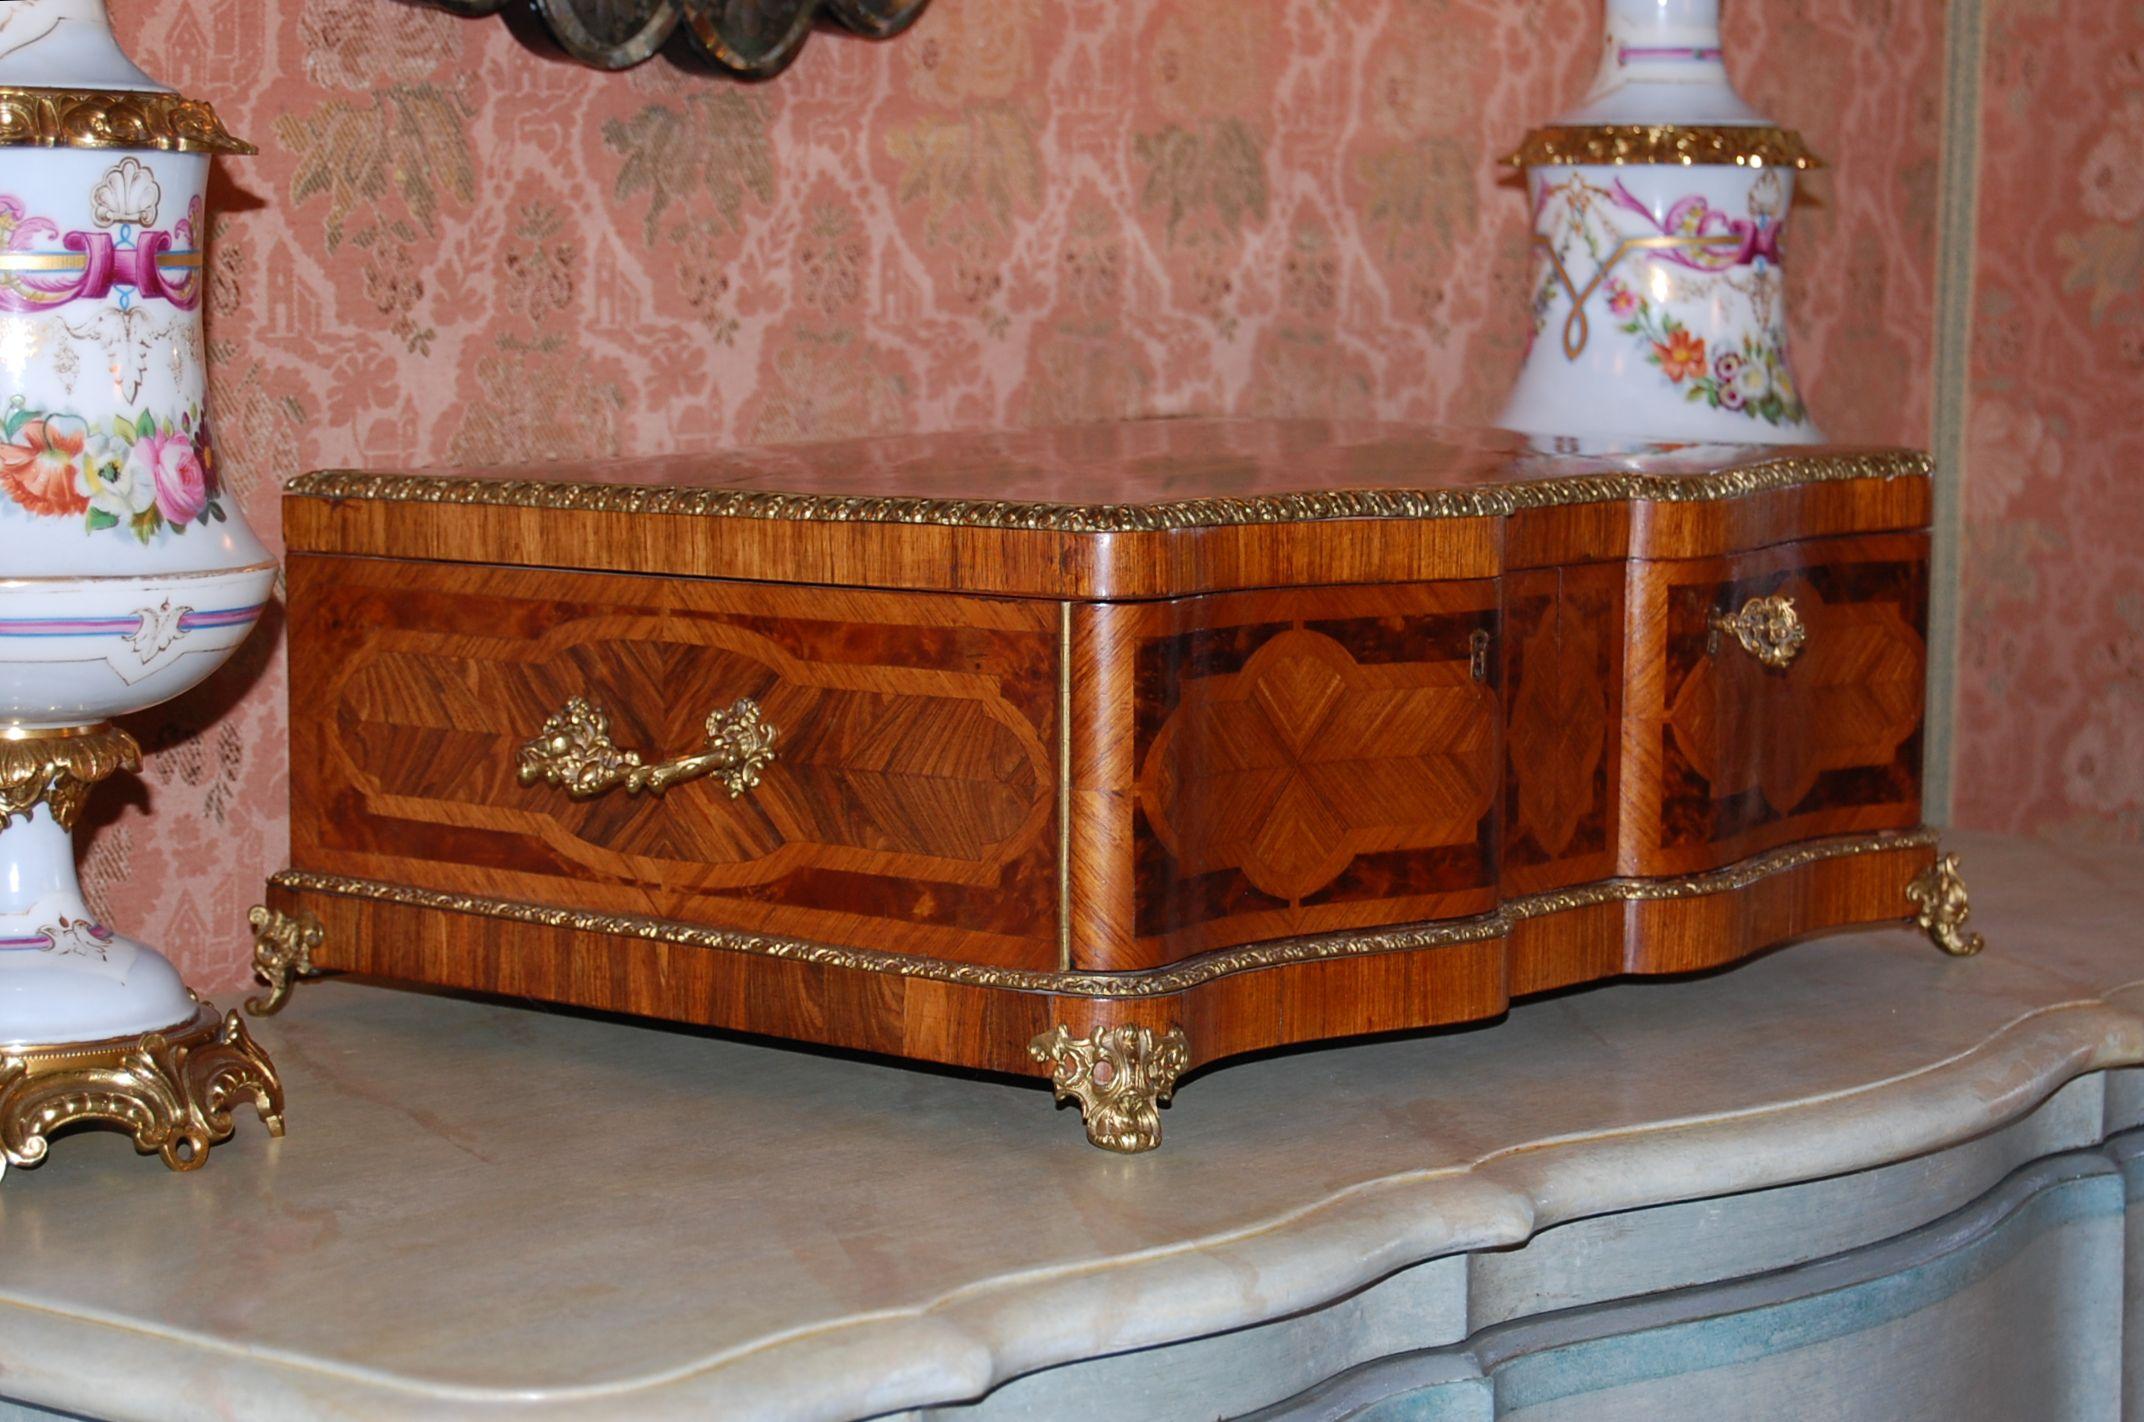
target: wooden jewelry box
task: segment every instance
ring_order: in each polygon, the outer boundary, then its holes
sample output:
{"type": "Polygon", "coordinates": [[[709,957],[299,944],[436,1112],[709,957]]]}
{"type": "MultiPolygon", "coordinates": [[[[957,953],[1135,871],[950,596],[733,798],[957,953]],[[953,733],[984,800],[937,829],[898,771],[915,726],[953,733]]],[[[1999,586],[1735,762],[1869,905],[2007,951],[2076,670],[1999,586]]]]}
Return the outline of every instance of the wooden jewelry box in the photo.
{"type": "Polygon", "coordinates": [[[1310,422],[1159,420],[1020,434],[910,437],[696,457],[442,473],[319,472],[285,493],[292,690],[292,856],[253,918],[268,1011],[305,970],[354,970],[1053,1079],[1103,1147],[1144,1150],[1180,1071],[1279,1044],[1493,1017],[1515,996],[1611,976],[1704,969],[1805,933],[1916,917],[1951,951],[1970,951],[1962,887],[1920,819],[1930,466],[1914,452],[1692,448],[1616,458],[1532,453],[1514,437],[1310,422]]]}

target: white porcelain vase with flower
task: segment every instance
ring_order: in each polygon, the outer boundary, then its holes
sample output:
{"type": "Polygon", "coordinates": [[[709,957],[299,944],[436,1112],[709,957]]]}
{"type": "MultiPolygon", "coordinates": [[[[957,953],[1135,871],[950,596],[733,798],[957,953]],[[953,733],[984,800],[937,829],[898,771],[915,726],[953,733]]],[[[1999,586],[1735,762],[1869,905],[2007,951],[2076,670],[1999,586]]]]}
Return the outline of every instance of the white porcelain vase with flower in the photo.
{"type": "Polygon", "coordinates": [[[272,1070],[246,1067],[235,1021],[218,1025],[162,955],[111,930],[84,900],[76,876],[71,832],[89,785],[137,759],[132,741],[109,721],[183,693],[220,665],[256,622],[270,593],[275,566],[223,485],[206,400],[202,354],[204,199],[214,154],[252,151],[225,132],[207,105],[181,99],[140,72],[114,43],[103,0],[8,0],[0,6],[0,1165],[39,1160],[55,1111],[87,1112],[103,1096],[59,1088],[103,1047],[119,1053],[97,1092],[134,1100],[125,1125],[174,1165],[194,1164],[227,1126],[183,1078],[212,1059],[268,1112],[272,1070]],[[170,1055],[169,1083],[119,1050],[153,1040],[147,1056],[170,1055]]]}
{"type": "Polygon", "coordinates": [[[1534,256],[1528,354],[1499,423],[1532,434],[1734,443],[1810,443],[1822,440],[1789,360],[1782,246],[1797,173],[1815,164],[1797,135],[1774,126],[1743,101],[1726,77],[1719,30],[1719,0],[1607,0],[1601,64],[1593,88],[1579,107],[1531,134],[1510,161],[1526,170],[1534,256]]]}

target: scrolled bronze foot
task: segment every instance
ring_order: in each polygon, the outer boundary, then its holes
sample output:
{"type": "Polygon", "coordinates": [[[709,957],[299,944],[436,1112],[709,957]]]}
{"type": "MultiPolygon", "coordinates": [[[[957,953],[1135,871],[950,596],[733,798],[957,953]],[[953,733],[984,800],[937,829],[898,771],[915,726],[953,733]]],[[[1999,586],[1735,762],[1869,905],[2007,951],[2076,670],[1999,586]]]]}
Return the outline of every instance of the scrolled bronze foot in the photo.
{"type": "Polygon", "coordinates": [[[213,1006],[202,1003],[194,1020],[166,1030],[105,1042],[9,1048],[0,1053],[0,1165],[33,1166],[45,1159],[53,1133],[82,1122],[128,1131],[140,1151],[157,1153],[172,1171],[189,1171],[205,1165],[210,1148],[234,1134],[233,1109],[250,1099],[271,1136],[283,1135],[284,1092],[272,1061],[250,1036],[237,1012],[219,1015],[213,1006]]]}
{"type": "Polygon", "coordinates": [[[1121,1154],[1153,1150],[1161,1140],[1160,1105],[1170,1100],[1177,1077],[1188,1067],[1188,1046],[1183,1030],[1173,1027],[1159,1036],[1145,1026],[1129,1025],[1097,1028],[1086,1037],[1076,1037],[1062,1024],[1029,1043],[1031,1057],[1051,1064],[1055,1100],[1077,1099],[1090,1143],[1121,1154]]]}
{"type": "Polygon", "coordinates": [[[324,939],[324,927],[312,914],[301,912],[293,916],[262,904],[250,910],[249,921],[254,933],[254,973],[267,987],[266,993],[246,1000],[246,1011],[255,1016],[275,1015],[286,1003],[297,979],[315,973],[310,954],[324,939]]]}
{"type": "Polygon", "coordinates": [[[1959,854],[1940,852],[1934,863],[1917,875],[1907,888],[1907,896],[1918,908],[1916,923],[1946,954],[1963,957],[1978,954],[1986,946],[1982,935],[1964,931],[1970,912],[1967,890],[1959,869],[1959,854]]]}

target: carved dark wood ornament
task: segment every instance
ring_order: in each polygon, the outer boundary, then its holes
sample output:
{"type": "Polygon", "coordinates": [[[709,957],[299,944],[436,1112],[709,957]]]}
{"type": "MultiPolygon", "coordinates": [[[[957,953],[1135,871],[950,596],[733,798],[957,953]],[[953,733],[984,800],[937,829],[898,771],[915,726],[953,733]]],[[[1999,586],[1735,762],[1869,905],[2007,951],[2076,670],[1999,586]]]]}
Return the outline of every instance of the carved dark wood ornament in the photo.
{"type": "Polygon", "coordinates": [[[890,37],[909,26],[929,0],[430,0],[433,4],[460,15],[521,14],[540,19],[560,46],[576,60],[602,69],[621,69],[646,61],[682,30],[690,47],[740,75],[768,77],[784,69],[801,49],[818,18],[831,20],[854,32],[874,38],[890,37]]]}

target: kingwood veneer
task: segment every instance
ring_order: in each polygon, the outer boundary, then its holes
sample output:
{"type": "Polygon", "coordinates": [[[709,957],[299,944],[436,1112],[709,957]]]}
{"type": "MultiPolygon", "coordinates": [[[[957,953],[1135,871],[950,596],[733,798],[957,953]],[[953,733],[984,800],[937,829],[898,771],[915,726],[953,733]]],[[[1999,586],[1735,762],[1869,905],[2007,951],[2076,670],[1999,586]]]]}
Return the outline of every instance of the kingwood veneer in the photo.
{"type": "Polygon", "coordinates": [[[273,1011],[296,971],[342,968],[1053,1078],[1103,1146],[1141,1150],[1158,1140],[1157,1106],[1185,1067],[1266,1046],[1495,1016],[1513,996],[1615,975],[1708,968],[1807,933],[1915,916],[1953,951],[1968,951],[1962,889],[1920,819],[1929,496],[1926,460],[1904,451],[1667,451],[1616,459],[1530,453],[1500,437],[1318,422],[1153,421],[1018,435],[901,438],[702,457],[485,471],[307,474],[286,491],[293,698],[292,867],[271,879],[255,942],[273,1011]]]}

